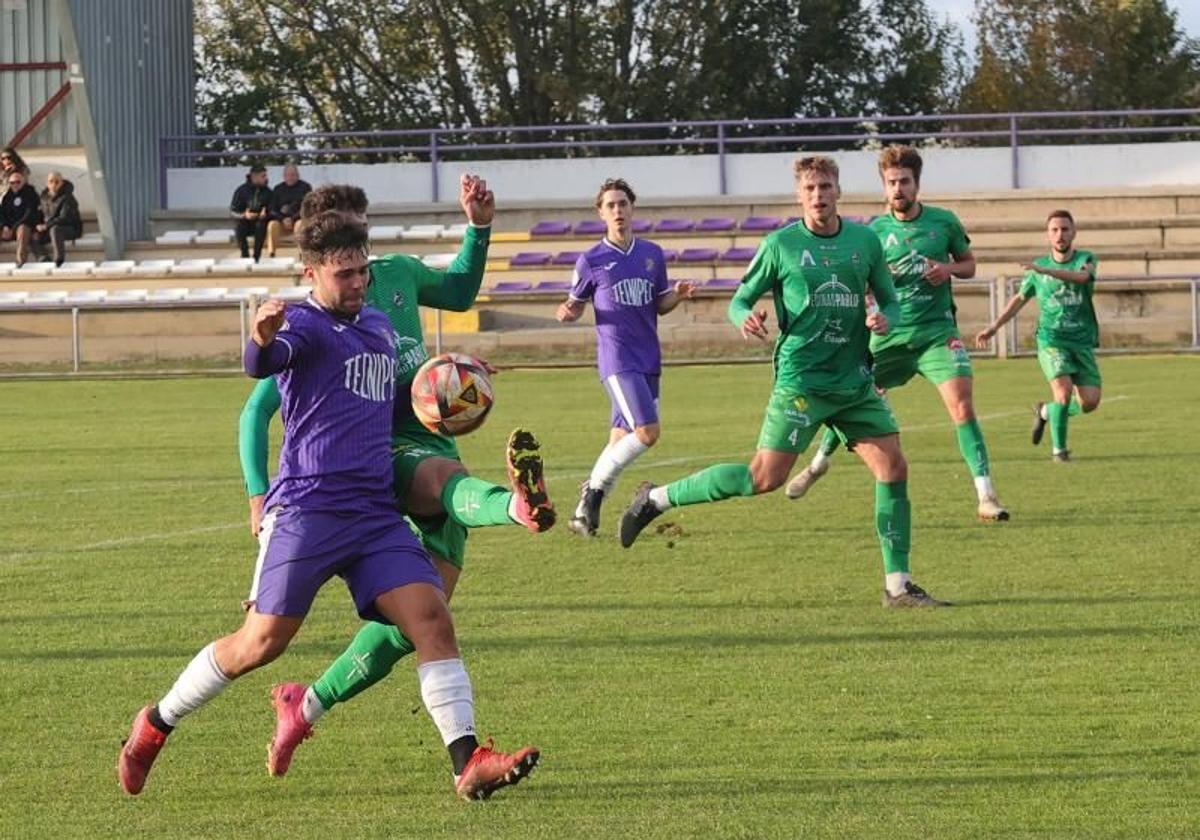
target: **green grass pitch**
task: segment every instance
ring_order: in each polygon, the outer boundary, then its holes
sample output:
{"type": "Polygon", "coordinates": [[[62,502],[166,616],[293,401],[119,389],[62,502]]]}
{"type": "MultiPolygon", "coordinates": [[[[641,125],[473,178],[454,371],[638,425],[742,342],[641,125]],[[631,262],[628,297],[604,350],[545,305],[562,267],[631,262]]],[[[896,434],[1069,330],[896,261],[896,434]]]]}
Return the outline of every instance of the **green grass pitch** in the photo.
{"type": "MultiPolygon", "coordinates": [[[[1072,465],[1058,465],[1028,442],[1028,405],[1047,392],[1033,359],[977,364],[977,402],[1009,524],[976,523],[973,490],[937,394],[921,380],[892,393],[911,466],[915,580],[958,606],[942,611],[898,612],[880,608],[881,566],[872,523],[872,481],[854,457],[839,452],[832,472],[801,502],[777,495],[673,511],[674,537],[649,532],[628,552],[615,541],[616,518],[639,480],[666,481],[709,463],[749,458],[770,384],[766,366],[673,368],[665,371],[662,441],[625,475],[603,514],[604,538],[583,542],[560,527],[539,539],[512,527],[474,533],[454,609],[482,729],[505,747],[537,743],[545,759],[530,781],[475,806],[453,800],[443,748],[421,705],[411,662],[402,663],[390,679],[325,717],[282,781],[266,776],[264,751],[274,725],[268,690],[279,679],[313,680],[359,625],[340,582],[327,586],[293,648],[279,662],[240,681],[172,735],[141,798],[120,794],[113,771],[118,745],[139,706],[160,696],[202,644],[236,627],[255,556],[236,459],[236,419],[250,383],[242,378],[1,383],[0,402],[0,837],[709,838],[1194,837],[1200,835],[1200,681],[1196,553],[1200,545],[1200,358],[1104,358],[1105,400],[1097,414],[1071,419],[1072,465]]],[[[502,481],[503,436],[518,422],[539,432],[563,518],[605,437],[608,406],[593,370],[511,371],[497,376],[498,405],[483,430],[463,440],[464,458],[477,474],[502,481]]]]}

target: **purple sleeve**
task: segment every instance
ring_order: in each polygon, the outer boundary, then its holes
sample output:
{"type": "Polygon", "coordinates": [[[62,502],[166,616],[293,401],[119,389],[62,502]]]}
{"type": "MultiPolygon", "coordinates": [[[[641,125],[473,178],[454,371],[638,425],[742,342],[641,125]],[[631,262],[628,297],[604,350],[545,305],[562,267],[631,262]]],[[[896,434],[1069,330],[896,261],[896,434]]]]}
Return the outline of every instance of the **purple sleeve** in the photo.
{"type": "Polygon", "coordinates": [[[265,347],[261,347],[252,339],[248,342],[244,352],[243,364],[245,372],[250,376],[257,379],[262,379],[280,372],[289,366],[292,361],[294,353],[293,345],[284,338],[277,336],[272,342],[265,347]]]}
{"type": "Polygon", "coordinates": [[[657,270],[654,282],[655,284],[655,296],[660,297],[672,291],[671,285],[668,278],[667,263],[660,250],[657,262],[657,270]]]}
{"type": "Polygon", "coordinates": [[[578,260],[574,269],[572,286],[569,292],[569,298],[578,301],[587,301],[593,297],[595,289],[595,283],[591,273],[589,265],[585,257],[581,256],[578,260]]]}

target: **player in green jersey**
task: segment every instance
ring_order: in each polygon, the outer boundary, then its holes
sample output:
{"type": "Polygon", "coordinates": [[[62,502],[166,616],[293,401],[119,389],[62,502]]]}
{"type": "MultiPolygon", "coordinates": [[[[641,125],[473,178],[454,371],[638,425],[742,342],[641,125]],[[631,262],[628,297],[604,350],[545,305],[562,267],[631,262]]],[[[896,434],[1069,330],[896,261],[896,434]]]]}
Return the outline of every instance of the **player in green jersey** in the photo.
{"type": "MultiPolygon", "coordinates": [[[[463,566],[467,528],[519,524],[536,533],[549,529],[556,517],[546,494],[537,442],[530,433],[519,429],[510,437],[507,454],[512,489],[469,476],[460,459],[453,439],[428,431],[414,419],[409,392],[413,375],[427,357],[418,306],[464,311],[472,305],[482,282],[494,210],[494,196],[481,179],[464,174],[460,183],[460,200],[469,224],[458,256],[444,272],[430,269],[415,257],[394,254],[372,261],[366,303],[386,313],[394,330],[397,357],[393,449],[394,491],[398,504],[416,526],[440,573],[447,598],[452,595],[463,566]]],[[[366,623],[349,647],[314,684],[284,683],[272,689],[278,727],[268,751],[268,770],[276,776],[286,773],[295,747],[312,732],[311,725],[336,703],[348,700],[386,676],[400,659],[413,651],[410,641],[391,625],[366,623]]],[[[250,503],[252,532],[258,532],[267,480],[268,427],[281,402],[273,377],[260,381],[243,410],[239,432],[239,450],[250,503]]],[[[359,215],[366,225],[367,199],[361,188],[327,184],[306,196],[301,213],[302,220],[331,209],[359,215]]]]}
{"type": "Polygon", "coordinates": [[[1049,403],[1039,402],[1034,407],[1033,444],[1039,444],[1049,423],[1054,460],[1062,463],[1071,460],[1067,444],[1068,420],[1070,416],[1094,411],[1100,404],[1102,380],[1093,350],[1099,343],[1099,330],[1093,300],[1098,259],[1090,252],[1073,248],[1077,228],[1071,214],[1065,210],[1056,210],[1048,217],[1046,229],[1052,252],[1022,266],[1027,272],[1018,292],[1007,304],[996,320],[976,336],[977,345],[984,347],[1008,321],[1032,298],[1036,295],[1040,312],[1036,336],[1039,364],[1050,385],[1052,399],[1049,403]]]}
{"type": "MultiPolygon", "coordinates": [[[[983,521],[1007,521],[1010,515],[998,499],[991,477],[988,451],[974,410],[972,369],[968,351],[957,329],[951,279],[974,277],[976,265],[964,227],[953,212],[918,201],[923,159],[916,150],[906,146],[889,146],[880,155],[879,168],[889,212],[869,224],[880,240],[900,300],[900,318],[887,335],[874,335],[870,343],[876,383],[883,389],[900,387],[918,373],[936,387],[955,426],[960,452],[972,475],[978,501],[977,515],[983,521]]],[[[793,479],[786,491],[789,498],[800,498],[829,469],[829,458],[838,446],[838,436],[827,428],[812,462],[793,479]]]]}
{"type": "Polygon", "coordinates": [[[826,157],[802,157],[794,163],[797,197],[803,212],[802,220],[773,233],[763,241],[729,307],[729,317],[746,338],[767,339],[766,312],[752,309],[762,295],[772,293],[779,330],[774,353],[775,381],[758,440],[757,451],[750,464],[719,464],[661,487],[644,481],[619,524],[622,544],[628,548],[649,523],[669,508],[769,492],[783,486],[794,464],[823,423],[829,426],[865,463],[876,479],[875,514],[885,573],[884,606],[926,607],[943,605],[910,580],[909,568],[911,510],[907,492],[907,464],[901,449],[896,422],[886,402],[877,394],[866,360],[869,335],[887,335],[899,312],[897,297],[878,238],[865,226],[843,221],[836,212],[840,191],[836,162],[826,157]],[[865,296],[873,294],[879,309],[868,312],[865,296]]]}

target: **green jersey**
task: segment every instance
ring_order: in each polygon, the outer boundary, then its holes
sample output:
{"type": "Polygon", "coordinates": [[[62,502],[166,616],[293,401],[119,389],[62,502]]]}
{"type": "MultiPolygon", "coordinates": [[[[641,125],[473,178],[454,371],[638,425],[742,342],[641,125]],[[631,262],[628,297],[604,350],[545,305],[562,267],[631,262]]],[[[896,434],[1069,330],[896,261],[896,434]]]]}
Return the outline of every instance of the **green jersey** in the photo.
{"type": "MultiPolygon", "coordinates": [[[[393,417],[394,434],[417,424],[411,408],[411,384],[416,371],[427,358],[419,306],[455,311],[466,311],[474,302],[482,283],[490,238],[490,228],[468,227],[458,255],[445,271],[431,269],[416,257],[400,254],[387,255],[371,261],[366,303],[387,315],[394,331],[397,357],[395,405],[393,417]]],[[[259,381],[244,407],[239,426],[239,454],[249,496],[259,495],[267,491],[268,430],[270,419],[279,410],[280,399],[274,376],[259,381]]]]}
{"type": "Polygon", "coordinates": [[[932,286],[923,276],[928,259],[946,263],[970,250],[970,240],[962,224],[954,213],[946,209],[922,204],[916,218],[907,221],[898,219],[890,212],[871,221],[870,226],[880,240],[899,300],[900,320],[888,336],[874,338],[872,348],[906,340],[920,327],[955,322],[955,308],[950,282],[932,286]]]}
{"type": "Polygon", "coordinates": [[[866,363],[869,334],[866,324],[866,293],[871,292],[884,315],[894,324],[898,313],[896,295],[878,238],[865,226],[841,220],[837,234],[819,235],[809,231],[802,220],[766,236],[730,304],[729,317],[739,328],[760,296],[772,292],[779,331],[774,353],[776,387],[795,392],[826,392],[854,390],[871,379],[866,363]]]}
{"type": "Polygon", "coordinates": [[[1089,251],[1075,250],[1066,262],[1057,262],[1052,255],[1045,255],[1034,261],[1034,265],[1054,269],[1088,273],[1088,280],[1083,283],[1065,282],[1036,271],[1028,271],[1020,287],[1020,295],[1027,300],[1036,295],[1040,312],[1037,333],[1038,344],[1066,348],[1093,348],[1099,345],[1099,328],[1093,304],[1093,296],[1097,266],[1096,257],[1089,251]]]}

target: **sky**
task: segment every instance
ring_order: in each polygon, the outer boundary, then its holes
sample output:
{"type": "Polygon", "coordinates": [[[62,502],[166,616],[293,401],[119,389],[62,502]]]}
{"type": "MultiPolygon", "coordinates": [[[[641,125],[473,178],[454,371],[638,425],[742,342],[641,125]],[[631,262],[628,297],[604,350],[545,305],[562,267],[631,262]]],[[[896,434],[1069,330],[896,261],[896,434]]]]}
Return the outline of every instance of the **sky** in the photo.
{"type": "MultiPolygon", "coordinates": [[[[969,18],[975,5],[974,0],[929,0],[929,5],[939,16],[948,15],[964,33],[969,51],[974,44],[973,26],[969,18]]],[[[1200,39],[1200,3],[1195,0],[1169,0],[1168,5],[1177,11],[1179,23],[1188,36],[1200,39]]]]}

